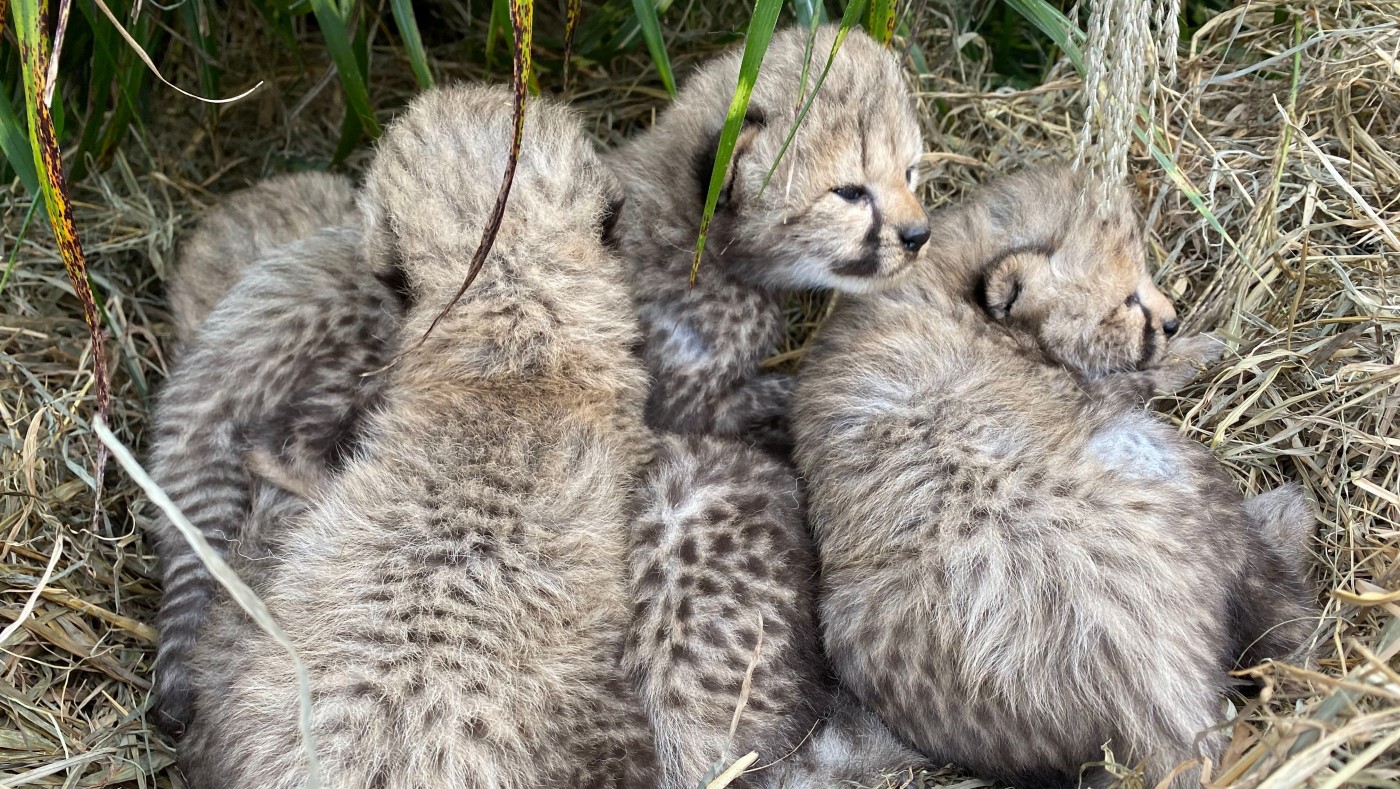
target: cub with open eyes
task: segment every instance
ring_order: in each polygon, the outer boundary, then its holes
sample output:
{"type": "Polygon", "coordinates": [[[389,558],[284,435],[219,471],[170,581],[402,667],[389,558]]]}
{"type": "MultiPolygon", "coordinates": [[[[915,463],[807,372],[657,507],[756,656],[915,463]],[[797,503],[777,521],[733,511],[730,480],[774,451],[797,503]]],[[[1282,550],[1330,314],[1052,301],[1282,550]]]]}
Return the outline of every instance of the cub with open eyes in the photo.
{"type": "MultiPolygon", "coordinates": [[[[828,654],[844,682],[900,736],[927,754],[1023,786],[1073,786],[1107,743],[1120,761],[1144,762],[1149,786],[1189,759],[1222,754],[1219,707],[1229,668],[1300,649],[1314,622],[1305,587],[1306,540],[1316,524],[1296,485],[1243,501],[1235,484],[1208,452],[1141,408],[1144,396],[1183,385],[1220,346],[1204,336],[1167,341],[1178,325],[1171,305],[1147,277],[1141,228],[1122,193],[1097,216],[1086,183],[1065,167],[1007,177],[967,205],[937,214],[926,260],[905,284],[885,294],[842,302],[809,352],[800,382],[794,419],[798,464],[809,482],[810,516],[822,563],[821,617],[828,654]]],[[[1187,767],[1176,785],[1196,782],[1198,770],[1187,767]]],[[[1089,768],[1083,777],[1097,784],[1104,773],[1089,768]]]]}
{"type": "MultiPolygon", "coordinates": [[[[863,291],[886,286],[902,273],[927,235],[927,216],[910,190],[909,173],[922,148],[908,90],[893,55],[857,31],[845,42],[789,151],[765,191],[763,184],[797,112],[807,31],[793,28],[776,35],[763,64],[695,287],[689,285],[691,256],[713,164],[715,148],[737,77],[739,53],[729,53],[702,67],[653,128],[609,157],[628,194],[614,235],[630,268],[632,292],[645,335],[645,358],[654,378],[646,417],[653,428],[679,434],[665,437],[644,485],[629,552],[635,600],[627,661],[655,728],[662,788],[691,789],[716,761],[757,751],[761,768],[740,778],[735,786],[800,788],[879,783],[890,774],[907,775],[922,759],[896,740],[869,712],[838,700],[820,649],[816,615],[816,563],[796,474],[788,462],[749,445],[787,415],[791,379],[761,372],[760,361],[775,351],[784,331],[783,291],[828,288],[863,291]],[[729,730],[744,687],[749,691],[732,738],[729,730]]],[[[835,28],[821,29],[812,48],[810,92],[831,48],[835,28]]]]}
{"type": "MultiPolygon", "coordinates": [[[[512,139],[512,105],[507,89],[455,87],[426,92],[384,133],[361,196],[367,257],[377,271],[397,271],[410,298],[393,346],[410,348],[389,372],[380,406],[366,416],[360,450],[321,488],[306,515],[287,522],[277,561],[262,578],[263,598],[306,665],[312,689],[311,722],[324,786],[345,788],[488,787],[498,789],[655,786],[653,746],[647,721],[620,665],[627,608],[624,549],[634,478],[650,457],[651,436],[642,423],[646,376],[631,351],[638,337],[618,262],[601,241],[606,202],[619,191],[570,112],[541,98],[529,101],[511,200],[480,276],[421,345],[415,345],[461,284],[493,205],[512,139]]],[[[294,672],[283,649],[225,598],[215,605],[193,659],[200,695],[179,756],[195,787],[289,789],[307,784],[294,672]]]]}
{"type": "MultiPolygon", "coordinates": [[[[776,351],[784,333],[784,292],[825,288],[863,293],[887,286],[907,268],[929,235],[927,215],[910,187],[923,144],[909,93],[894,55],[858,30],[851,32],[776,171],[768,176],[806,97],[801,91],[808,30],[795,26],[777,33],[766,53],[723,189],[694,287],[689,283],[693,252],[713,168],[716,147],[737,80],[740,51],[724,54],[695,73],[653,128],[613,152],[607,159],[621,180],[628,200],[614,233],[630,271],[632,292],[645,338],[645,360],[654,382],[646,413],[649,425],[678,432],[741,436],[786,417],[793,387],[789,376],[760,372],[760,362],[776,351]]],[[[836,26],[821,27],[812,46],[805,91],[811,92],[836,36],[836,26]]]]}

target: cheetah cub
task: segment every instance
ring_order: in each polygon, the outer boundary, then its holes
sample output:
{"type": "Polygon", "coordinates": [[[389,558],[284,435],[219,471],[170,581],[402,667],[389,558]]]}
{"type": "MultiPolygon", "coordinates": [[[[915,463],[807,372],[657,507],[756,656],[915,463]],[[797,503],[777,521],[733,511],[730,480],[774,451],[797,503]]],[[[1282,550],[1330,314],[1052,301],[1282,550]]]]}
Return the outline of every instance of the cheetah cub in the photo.
{"type": "MultiPolygon", "coordinates": [[[[599,238],[606,200],[618,191],[572,115],[547,101],[531,99],[510,205],[481,276],[426,340],[389,371],[382,405],[366,418],[362,450],[320,489],[309,512],[287,525],[278,562],[263,583],[266,602],[307,665],[313,691],[312,723],[324,784],[337,787],[654,787],[654,754],[647,723],[620,666],[626,615],[624,544],[631,479],[649,457],[650,437],[642,424],[646,375],[630,350],[638,338],[618,263],[599,238]]],[[[369,258],[378,269],[399,269],[411,300],[395,344],[415,343],[461,283],[492,206],[512,139],[511,96],[502,88],[457,88],[430,91],[414,101],[383,137],[362,194],[369,258]]],[[[197,787],[303,787],[306,774],[297,722],[297,683],[284,652],[226,600],[216,606],[194,656],[200,697],[181,750],[182,767],[197,787]]]]}
{"type": "Polygon", "coordinates": [[[623,182],[628,202],[615,231],[630,271],[632,290],[645,338],[645,360],[654,382],[647,408],[648,424],[677,432],[740,436],[784,418],[791,402],[791,378],[760,371],[760,361],[776,351],[784,333],[783,291],[829,288],[863,293],[886,285],[905,271],[929,236],[927,215],[911,189],[922,141],[910,97],[894,55],[859,31],[852,31],[770,183],[763,187],[805,97],[800,94],[803,73],[820,74],[837,31],[835,25],[820,28],[805,64],[808,30],[788,27],[773,38],[754,87],[745,124],[734,153],[694,288],[689,281],[694,246],[714,163],[715,150],[738,75],[740,52],[729,52],[700,69],[651,129],[614,152],[608,160],[623,182]]]}
{"type": "Polygon", "coordinates": [[[328,228],[352,225],[356,220],[354,184],[346,177],[324,173],[302,173],[274,177],[254,186],[232,194],[203,216],[198,226],[179,246],[179,258],[167,291],[178,341],[189,341],[212,310],[257,261],[283,253],[287,247],[317,235],[328,228]]]}
{"type": "MultiPolygon", "coordinates": [[[[1283,488],[1243,502],[1235,483],[1200,445],[1140,407],[1142,391],[1178,386],[1219,350],[1212,339],[1196,337],[1167,342],[1178,323],[1169,301],[1152,285],[1144,265],[1142,228],[1124,194],[1117,194],[1102,220],[1084,197],[1089,186],[1068,168],[1041,169],[1005,179],[963,207],[936,216],[926,260],[906,284],[883,295],[842,303],[811,350],[796,399],[794,426],[798,466],[809,482],[810,514],[824,577],[820,611],[827,651],[840,676],[901,737],[938,761],[950,761],[1019,786],[1076,786],[1084,763],[1101,760],[1105,743],[1120,760],[1144,763],[1149,787],[1192,758],[1221,756],[1219,722],[1227,669],[1299,649],[1315,623],[1305,586],[1306,542],[1316,525],[1297,487],[1283,488]]],[[[1192,767],[1177,775],[1176,786],[1193,785],[1200,773],[1192,767]]],[[[1087,767],[1082,776],[1093,784],[1106,777],[1087,767]]]]}
{"type": "MultiPolygon", "coordinates": [[[[211,545],[231,559],[261,558],[280,518],[270,514],[297,508],[319,477],[336,471],[352,452],[364,412],[378,400],[384,377],[363,375],[386,364],[400,303],[392,289],[373,277],[358,248],[364,232],[355,224],[350,181],[316,173],[274,179],[234,196],[210,212],[183,246],[170,297],[180,333],[177,360],[153,414],[152,475],[211,545]]],[[[157,621],[159,633],[151,719],[164,729],[176,733],[188,722],[194,691],[186,665],[217,584],[182,536],[162,514],[152,525],[162,569],[163,595],[157,621]]]]}
{"type": "Polygon", "coordinates": [[[803,496],[792,466],[733,439],[672,435],[661,439],[657,458],[642,490],[643,508],[635,522],[629,554],[635,599],[627,663],[639,686],[654,727],[664,789],[693,789],[717,762],[728,763],[752,751],[759,754],[758,769],[732,785],[789,789],[854,785],[883,786],[922,762],[922,758],[898,742],[879,721],[853,704],[839,704],[822,654],[816,618],[817,558],[803,519],[803,496]]]}

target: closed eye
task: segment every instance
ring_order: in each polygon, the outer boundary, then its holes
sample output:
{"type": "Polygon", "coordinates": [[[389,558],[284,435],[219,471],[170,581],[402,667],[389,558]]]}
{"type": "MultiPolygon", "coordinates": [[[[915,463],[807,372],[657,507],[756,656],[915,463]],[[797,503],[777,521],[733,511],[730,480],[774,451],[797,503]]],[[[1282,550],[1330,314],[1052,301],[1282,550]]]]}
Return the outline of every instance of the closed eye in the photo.
{"type": "Polygon", "coordinates": [[[916,178],[916,166],[910,166],[906,171],[906,181],[911,189],[914,187],[916,178]]]}
{"type": "Polygon", "coordinates": [[[868,192],[864,187],[856,185],[844,185],[832,189],[832,192],[843,199],[849,202],[858,202],[867,196],[868,192]]]}

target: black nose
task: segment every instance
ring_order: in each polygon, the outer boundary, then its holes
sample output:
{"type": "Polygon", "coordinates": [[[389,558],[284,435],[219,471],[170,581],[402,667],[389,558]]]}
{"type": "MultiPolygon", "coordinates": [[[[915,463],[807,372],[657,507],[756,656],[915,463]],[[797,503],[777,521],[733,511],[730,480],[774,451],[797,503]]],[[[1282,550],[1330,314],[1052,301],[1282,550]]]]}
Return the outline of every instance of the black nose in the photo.
{"type": "Polygon", "coordinates": [[[1179,328],[1179,321],[1176,319],[1170,319],[1163,322],[1162,329],[1167,336],[1172,336],[1176,334],[1179,328]]]}
{"type": "Polygon", "coordinates": [[[899,237],[904,247],[910,252],[914,252],[920,249],[930,238],[930,231],[927,225],[919,225],[902,228],[899,232],[899,237]]]}

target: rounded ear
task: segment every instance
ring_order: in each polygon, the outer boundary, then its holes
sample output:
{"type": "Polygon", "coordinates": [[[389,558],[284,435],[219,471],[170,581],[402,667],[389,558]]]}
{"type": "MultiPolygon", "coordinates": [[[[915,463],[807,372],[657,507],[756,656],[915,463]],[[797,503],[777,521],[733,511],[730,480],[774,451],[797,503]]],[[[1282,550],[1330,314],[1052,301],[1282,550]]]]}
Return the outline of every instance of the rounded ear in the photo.
{"type": "MultiPolygon", "coordinates": [[[[722,208],[730,202],[736,165],[739,160],[751,147],[759,132],[767,126],[766,114],[756,109],[750,109],[745,116],[725,173],[716,205],[717,209],[722,208]]],[[[694,165],[695,178],[699,186],[699,198],[702,206],[707,199],[723,128],[715,131],[696,157],[694,165]]]]}

